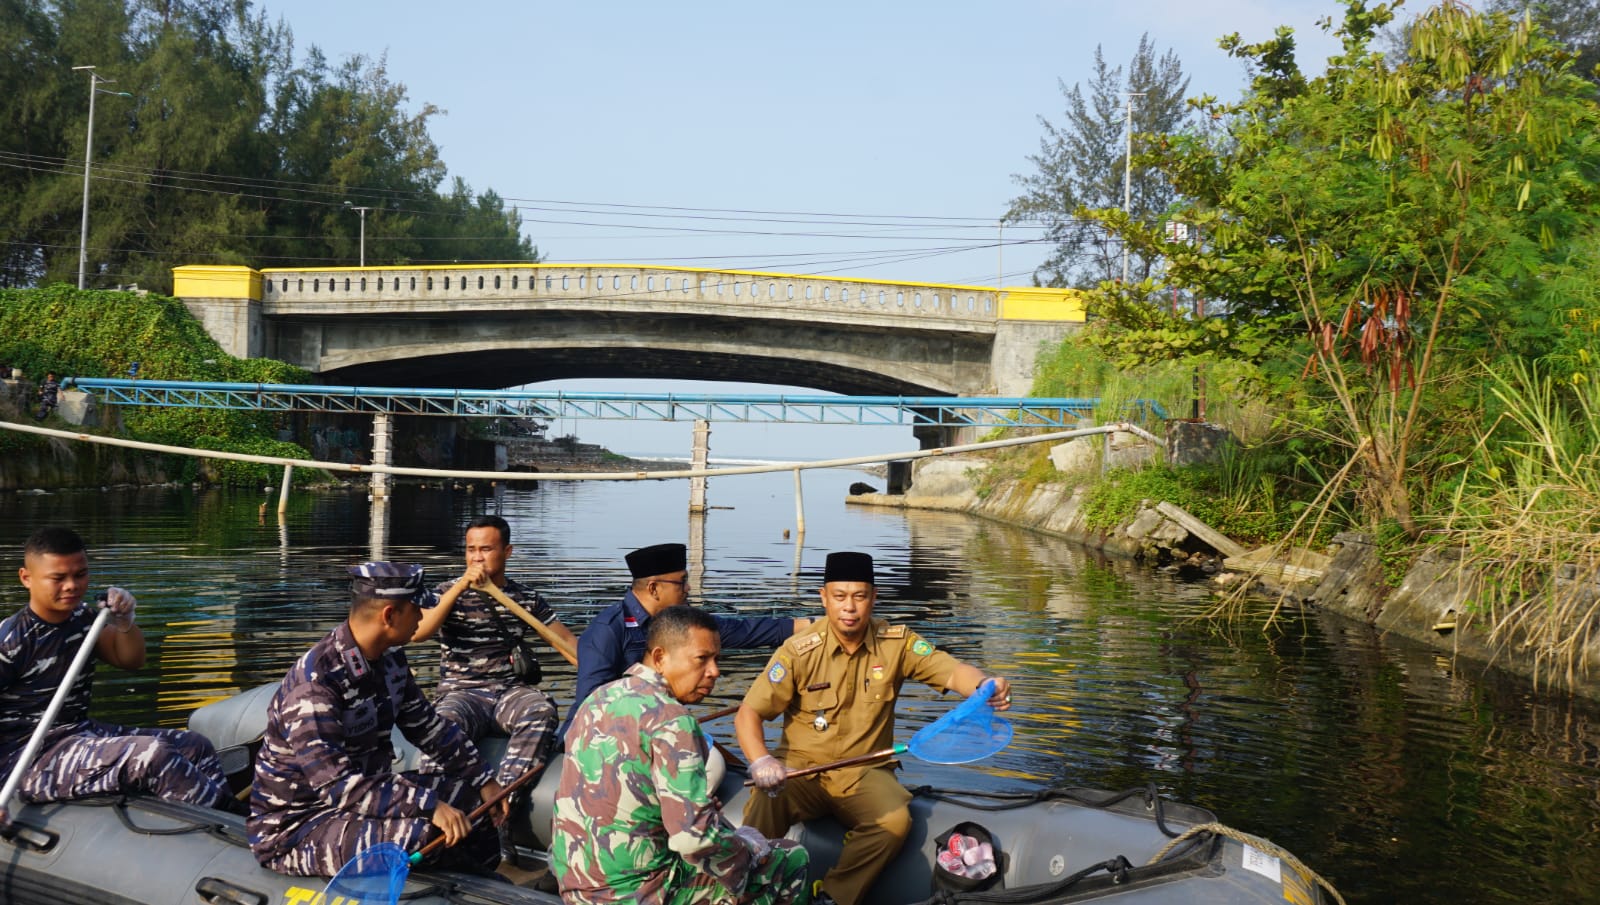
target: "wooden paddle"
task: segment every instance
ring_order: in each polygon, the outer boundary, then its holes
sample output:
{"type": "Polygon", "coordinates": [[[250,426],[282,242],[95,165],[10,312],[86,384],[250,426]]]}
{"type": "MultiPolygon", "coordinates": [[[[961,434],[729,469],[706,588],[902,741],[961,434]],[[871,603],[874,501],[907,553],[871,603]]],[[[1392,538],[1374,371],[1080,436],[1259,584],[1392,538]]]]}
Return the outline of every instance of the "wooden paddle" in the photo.
{"type": "Polygon", "coordinates": [[[697,718],[699,722],[703,724],[727,716],[735,714],[743,704],[735,704],[697,718]]]}
{"type": "MultiPolygon", "coordinates": [[[[491,809],[535,777],[543,774],[543,770],[537,771],[528,770],[519,777],[505,786],[495,795],[484,801],[466,816],[469,827],[491,809]]],[[[419,862],[426,856],[443,847],[446,839],[440,836],[425,845],[417,852],[411,855],[409,860],[414,864],[419,862]]]]}
{"type": "MultiPolygon", "coordinates": [[[[903,744],[898,744],[892,747],[832,762],[791,770],[786,775],[785,780],[808,776],[832,770],[856,766],[890,758],[907,752],[908,748],[903,744]]],[[[743,785],[750,787],[754,785],[754,779],[747,779],[743,785]]]]}
{"type": "Polygon", "coordinates": [[[576,667],[578,663],[576,652],[563,637],[556,633],[501,590],[491,581],[486,581],[473,585],[473,589],[488,594],[525,622],[534,628],[536,632],[572,665],[576,667]]]}

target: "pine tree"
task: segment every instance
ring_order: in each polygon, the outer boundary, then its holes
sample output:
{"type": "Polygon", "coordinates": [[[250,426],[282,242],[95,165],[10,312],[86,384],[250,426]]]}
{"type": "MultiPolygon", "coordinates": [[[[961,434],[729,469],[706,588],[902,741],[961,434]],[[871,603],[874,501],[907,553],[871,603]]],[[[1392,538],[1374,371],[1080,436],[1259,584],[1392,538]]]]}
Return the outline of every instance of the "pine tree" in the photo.
{"type": "MultiPolygon", "coordinates": [[[[1170,50],[1158,58],[1147,34],[1142,37],[1128,68],[1107,66],[1101,46],[1095,49],[1092,75],[1086,86],[1060,84],[1066,103],[1064,122],[1059,127],[1040,116],[1044,133],[1038,154],[1028,156],[1038,172],[1012,177],[1025,193],[1012,200],[1006,221],[1042,223],[1053,251],[1034,276],[1041,285],[1083,287],[1122,277],[1122,244],[1115,236],[1078,215],[1081,210],[1123,208],[1127,139],[1125,129],[1131,99],[1134,163],[1129,181],[1129,214],[1135,222],[1156,223],[1175,198],[1171,184],[1156,170],[1138,165],[1142,142],[1180,130],[1186,122],[1185,96],[1189,82],[1176,55],[1170,50]]],[[[1128,264],[1130,280],[1148,278],[1157,261],[1133,251],[1128,264]]]]}

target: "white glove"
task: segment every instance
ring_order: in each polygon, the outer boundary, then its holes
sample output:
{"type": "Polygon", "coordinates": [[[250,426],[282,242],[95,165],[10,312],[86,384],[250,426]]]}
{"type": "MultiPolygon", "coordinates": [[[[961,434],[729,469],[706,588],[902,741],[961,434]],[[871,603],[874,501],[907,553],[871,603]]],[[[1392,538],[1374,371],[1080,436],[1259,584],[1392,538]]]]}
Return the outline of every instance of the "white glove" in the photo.
{"type": "Polygon", "coordinates": [[[749,765],[749,776],[756,787],[765,791],[771,796],[775,796],[786,780],[789,772],[785,764],[771,755],[765,755],[749,765]]]}
{"type": "Polygon", "coordinates": [[[110,587],[106,593],[105,607],[111,614],[111,623],[120,632],[126,632],[132,629],[135,622],[136,599],[132,593],[118,587],[110,587]]]}
{"type": "Polygon", "coordinates": [[[771,843],[760,831],[751,826],[746,825],[740,827],[735,831],[735,835],[745,842],[751,850],[754,861],[761,862],[767,857],[771,850],[771,843]]]}

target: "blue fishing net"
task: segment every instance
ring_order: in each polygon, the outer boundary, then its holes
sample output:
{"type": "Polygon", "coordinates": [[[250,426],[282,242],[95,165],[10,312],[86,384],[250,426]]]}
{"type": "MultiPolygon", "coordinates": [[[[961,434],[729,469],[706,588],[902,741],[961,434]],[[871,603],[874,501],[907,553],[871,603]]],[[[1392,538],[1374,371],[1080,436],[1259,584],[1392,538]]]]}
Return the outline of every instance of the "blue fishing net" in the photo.
{"type": "Polygon", "coordinates": [[[393,842],[384,842],[367,848],[357,853],[328,884],[320,901],[328,903],[342,901],[364,905],[396,905],[409,873],[409,860],[405,850],[393,842]]]}
{"type": "Polygon", "coordinates": [[[1014,732],[1011,723],[996,713],[991,703],[994,687],[994,680],[986,680],[969,698],[928,726],[914,734],[906,745],[910,753],[922,760],[932,763],[951,764],[968,763],[991,756],[1008,745],[1014,732]]]}

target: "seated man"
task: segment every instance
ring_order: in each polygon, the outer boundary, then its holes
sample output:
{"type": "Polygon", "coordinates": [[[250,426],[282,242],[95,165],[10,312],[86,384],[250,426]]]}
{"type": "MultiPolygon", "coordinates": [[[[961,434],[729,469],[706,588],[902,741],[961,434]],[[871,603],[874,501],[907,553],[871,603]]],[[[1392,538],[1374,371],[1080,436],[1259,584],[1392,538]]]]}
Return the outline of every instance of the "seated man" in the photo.
{"type": "Polygon", "coordinates": [[[628,668],[624,677],[597,689],[579,710],[567,735],[569,754],[555,804],[551,865],[566,904],[639,903],[650,905],[731,902],[779,905],[808,901],[806,885],[807,852],[791,840],[770,840],[746,827],[735,831],[722,814],[706,778],[707,741],[696,720],[683,705],[702,701],[716,685],[720,647],[717,623],[710,615],[686,605],[665,609],[651,621],[643,661],[628,668]]]}
{"type": "MultiPolygon", "coordinates": [[[[751,780],[770,794],[749,796],[743,821],[768,836],[783,836],[794,823],[830,814],[848,830],[838,863],[823,877],[818,901],[854,905],[863,901],[878,873],[898,852],[910,830],[909,792],[895,779],[891,762],[837,769],[787,782],[788,769],[823,764],[888,748],[894,744],[894,701],[904,680],[910,678],[935,688],[970,696],[987,677],[978,669],[956,660],[903,626],[871,618],[876,596],[872,558],[864,553],[834,553],[827,556],[821,597],[827,620],[819,627],[797,634],[778,650],[747,693],[735,719],[738,741],[750,763],[751,780]],[[765,745],[763,724],[782,715],[782,739],[775,757],[765,745]]],[[[1009,682],[996,677],[995,709],[1009,708],[1009,682]]]]}
{"type": "MultiPolygon", "coordinates": [[[[22,778],[17,793],[26,801],[43,802],[122,792],[143,792],[167,799],[243,812],[242,804],[231,795],[213,747],[203,736],[185,730],[128,728],[88,718],[96,659],[125,670],[142,668],[146,654],[144,636],[135,622],[136,598],[124,589],[113,587],[107,590],[106,605],[113,613],[39,749],[39,753],[22,778]]],[[[9,776],[86,637],[97,613],[83,602],[90,582],[85,542],[71,529],[48,527],[36,531],[25,543],[20,579],[29,594],[28,607],[0,622],[0,776],[9,776]]]]}
{"type": "Polygon", "coordinates": [[[411,639],[423,614],[416,599],[426,593],[421,567],[375,561],[351,568],[352,596],[348,619],[313,647],[291,668],[270,704],[264,740],[257,759],[247,828],[251,847],[261,865],[293,876],[334,875],[356,853],[380,842],[393,842],[413,853],[424,844],[432,826],[442,832],[448,846],[437,860],[438,865],[492,871],[499,861],[498,837],[488,822],[471,828],[464,813],[500,791],[478,752],[459,727],[441,718],[423,695],[400,648],[411,639]],[[405,737],[445,769],[446,773],[392,772],[394,752],[389,733],[397,724],[405,737]]]}
{"type": "MultiPolygon", "coordinates": [[[[592,690],[623,675],[625,669],[643,659],[650,620],[667,608],[688,602],[686,546],[669,542],[628,552],[625,558],[633,581],[622,601],[600,612],[578,639],[578,674],[568,724],[592,690]]],[[[713,616],[719,630],[721,647],[737,649],[776,646],[811,623],[807,618],[713,616]]]]}
{"type": "Polygon", "coordinates": [[[523,637],[524,624],[487,595],[472,588],[481,582],[491,582],[570,643],[576,640],[541,595],[506,577],[506,561],[512,551],[509,524],[500,516],[486,515],[472,519],[465,533],[467,568],[455,582],[438,585],[438,602],[425,610],[415,638],[421,640],[440,634],[440,679],[433,703],[440,715],[462,727],[476,743],[493,726],[508,734],[509,740],[495,777],[502,786],[543,767],[554,739],[558,713],[551,698],[515,672],[510,660],[513,646],[523,637]]]}

